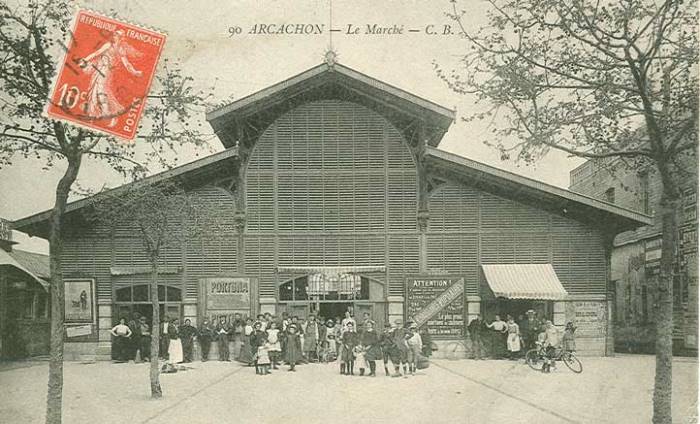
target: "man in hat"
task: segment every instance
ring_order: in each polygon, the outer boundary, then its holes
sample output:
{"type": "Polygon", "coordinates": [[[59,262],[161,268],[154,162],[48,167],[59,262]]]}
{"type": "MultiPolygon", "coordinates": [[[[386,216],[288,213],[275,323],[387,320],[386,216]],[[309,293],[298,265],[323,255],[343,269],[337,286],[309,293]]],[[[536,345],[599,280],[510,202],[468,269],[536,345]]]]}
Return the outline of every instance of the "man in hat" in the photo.
{"type": "Polygon", "coordinates": [[[471,341],[472,349],[472,359],[478,360],[483,359],[483,349],[482,334],[484,330],[484,323],[482,319],[481,315],[477,314],[475,318],[469,323],[468,328],[469,336],[471,341]]]}
{"type": "MultiPolygon", "coordinates": [[[[132,336],[129,341],[129,360],[134,360],[135,362],[137,358],[137,354],[141,349],[141,343],[140,320],[140,315],[138,312],[134,312],[131,319],[128,324],[128,326],[132,332],[132,336]]],[[[143,358],[143,353],[141,350],[140,355],[143,358]]]]}
{"type": "Polygon", "coordinates": [[[523,321],[521,328],[521,333],[524,337],[524,342],[526,349],[530,349],[534,348],[538,335],[541,331],[541,324],[537,318],[534,309],[529,309],[526,313],[527,319],[523,321]]]}
{"type": "Polygon", "coordinates": [[[138,325],[139,329],[140,339],[140,349],[141,359],[145,361],[150,361],[151,343],[151,329],[147,322],[145,316],[140,316],[138,325]]]}
{"type": "Polygon", "coordinates": [[[232,332],[232,328],[228,323],[225,317],[221,316],[220,320],[215,329],[215,332],[218,343],[217,346],[218,347],[219,361],[230,361],[229,341],[229,337],[232,332]]]}
{"type": "Polygon", "coordinates": [[[394,323],[394,327],[391,333],[392,346],[390,352],[390,358],[394,366],[395,373],[394,371],[393,377],[400,377],[400,366],[403,367],[404,376],[407,377],[408,367],[407,368],[408,356],[408,352],[409,348],[406,340],[407,332],[401,320],[397,319],[394,323]]]}
{"type": "Polygon", "coordinates": [[[211,346],[211,342],[214,337],[215,339],[215,333],[214,329],[208,319],[204,318],[202,323],[198,331],[198,339],[200,344],[201,352],[201,361],[203,362],[209,360],[209,354],[211,346]]]}
{"type": "Polygon", "coordinates": [[[197,335],[197,331],[195,327],[191,325],[191,319],[185,319],[184,323],[179,329],[179,333],[182,346],[183,350],[183,362],[188,363],[192,362],[193,358],[194,339],[197,335]]]}

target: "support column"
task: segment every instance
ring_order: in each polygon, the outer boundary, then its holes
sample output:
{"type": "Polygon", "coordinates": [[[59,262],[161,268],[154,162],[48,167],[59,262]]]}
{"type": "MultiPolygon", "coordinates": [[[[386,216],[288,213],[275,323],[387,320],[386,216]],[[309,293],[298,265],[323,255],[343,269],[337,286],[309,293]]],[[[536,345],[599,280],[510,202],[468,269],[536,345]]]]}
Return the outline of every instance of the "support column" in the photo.
{"type": "Polygon", "coordinates": [[[467,316],[466,323],[467,325],[474,319],[481,314],[481,296],[466,296],[466,300],[467,316]]]}

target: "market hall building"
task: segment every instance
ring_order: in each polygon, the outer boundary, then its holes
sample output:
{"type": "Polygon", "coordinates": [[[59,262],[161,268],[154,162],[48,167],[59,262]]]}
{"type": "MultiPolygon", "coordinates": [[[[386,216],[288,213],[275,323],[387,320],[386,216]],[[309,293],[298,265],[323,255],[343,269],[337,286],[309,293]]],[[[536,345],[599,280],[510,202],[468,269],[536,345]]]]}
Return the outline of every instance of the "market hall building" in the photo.
{"type": "MultiPolygon", "coordinates": [[[[517,175],[440,150],[438,145],[454,120],[455,112],[329,60],[296,76],[206,114],[225,149],[221,152],[148,178],[151,183],[171,178],[224,214],[226,222],[216,234],[172,246],[161,255],[161,313],[199,323],[202,318],[263,313],[339,317],[350,308],[359,319],[366,310],[378,323],[413,318],[426,323],[439,347],[443,340],[465,339],[467,323],[481,312],[489,322],[496,313],[519,315],[533,308],[558,325],[574,320],[578,326],[577,348],[583,354],[603,355],[612,351],[608,290],[610,249],[616,233],[651,223],[646,215],[517,175]]],[[[80,211],[89,205],[88,199],[69,203],[63,262],[67,298],[87,290],[94,298],[95,309],[66,322],[66,358],[109,357],[111,345],[109,330],[120,317],[135,311],[150,316],[148,263],[135,228],[99,229],[86,224],[80,211]]],[[[15,229],[47,239],[49,211],[15,221],[15,229]]]]}

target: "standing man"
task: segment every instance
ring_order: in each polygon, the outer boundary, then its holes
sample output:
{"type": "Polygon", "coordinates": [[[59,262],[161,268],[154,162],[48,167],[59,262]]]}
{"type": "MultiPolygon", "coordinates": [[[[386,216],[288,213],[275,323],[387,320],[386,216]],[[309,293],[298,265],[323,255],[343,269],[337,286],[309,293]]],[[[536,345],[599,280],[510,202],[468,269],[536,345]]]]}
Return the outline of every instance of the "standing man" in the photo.
{"type": "Polygon", "coordinates": [[[541,324],[537,318],[534,310],[531,309],[526,312],[527,320],[523,322],[525,328],[521,328],[521,333],[525,335],[526,340],[525,342],[526,346],[526,350],[534,348],[535,343],[537,340],[538,336],[542,329],[541,324]]]}
{"type": "Polygon", "coordinates": [[[141,359],[150,362],[151,352],[151,329],[150,325],[146,321],[146,317],[142,315],[139,319],[140,343],[141,359]]]}
{"type": "MultiPolygon", "coordinates": [[[[140,319],[140,315],[138,312],[134,312],[131,319],[128,324],[129,327],[132,333],[132,337],[130,339],[129,344],[128,359],[136,362],[137,354],[141,348],[141,338],[140,319]]],[[[143,352],[141,352],[141,357],[143,357],[143,352]]]]}
{"type": "Polygon", "coordinates": [[[163,359],[168,359],[168,355],[170,340],[168,333],[169,328],[170,324],[170,318],[166,315],[163,319],[161,326],[160,336],[159,344],[160,342],[160,349],[159,356],[163,359]]]}
{"type": "Polygon", "coordinates": [[[204,362],[209,359],[209,355],[211,344],[211,342],[214,337],[214,330],[211,324],[208,319],[204,318],[198,332],[198,338],[200,345],[202,354],[201,357],[201,361],[204,362]]]}
{"type": "Polygon", "coordinates": [[[481,315],[477,315],[468,325],[468,330],[472,346],[472,359],[478,360],[483,359],[483,346],[481,338],[484,324],[481,315]]]}
{"type": "Polygon", "coordinates": [[[219,359],[221,361],[230,361],[229,347],[228,344],[229,340],[229,336],[231,333],[231,327],[226,321],[226,317],[221,317],[219,322],[216,328],[216,336],[218,341],[219,359]]]}
{"type": "Polygon", "coordinates": [[[179,332],[183,350],[183,362],[187,363],[192,362],[193,358],[193,354],[194,340],[197,334],[197,330],[191,325],[191,320],[185,318],[184,325],[180,327],[179,332]]]}
{"type": "Polygon", "coordinates": [[[315,319],[315,315],[311,314],[308,319],[308,322],[304,329],[303,350],[307,360],[310,362],[314,359],[318,359],[317,350],[317,345],[319,340],[319,329],[317,323],[315,319]]]}
{"type": "Polygon", "coordinates": [[[243,345],[243,340],[244,328],[246,323],[241,314],[242,313],[234,313],[233,321],[230,325],[231,327],[229,333],[232,340],[233,358],[235,360],[237,360],[240,353],[241,346],[243,345]]]}

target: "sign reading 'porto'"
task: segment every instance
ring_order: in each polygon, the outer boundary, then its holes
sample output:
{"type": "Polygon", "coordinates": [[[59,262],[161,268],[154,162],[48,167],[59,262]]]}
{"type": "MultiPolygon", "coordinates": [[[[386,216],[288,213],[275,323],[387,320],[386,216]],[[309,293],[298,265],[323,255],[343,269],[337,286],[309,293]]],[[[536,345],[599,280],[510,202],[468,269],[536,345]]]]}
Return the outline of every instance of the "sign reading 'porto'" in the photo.
{"type": "Polygon", "coordinates": [[[215,322],[222,318],[232,322],[235,313],[239,313],[243,316],[248,316],[252,313],[251,308],[251,295],[254,291],[253,282],[252,278],[242,277],[214,277],[200,279],[200,297],[203,301],[203,316],[215,322]]]}
{"type": "Polygon", "coordinates": [[[407,318],[414,320],[419,326],[426,324],[430,334],[434,336],[453,337],[464,337],[464,278],[438,276],[440,277],[417,277],[408,279],[406,285],[406,308],[407,318]]]}

